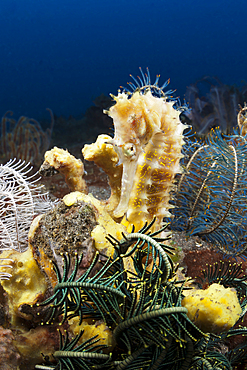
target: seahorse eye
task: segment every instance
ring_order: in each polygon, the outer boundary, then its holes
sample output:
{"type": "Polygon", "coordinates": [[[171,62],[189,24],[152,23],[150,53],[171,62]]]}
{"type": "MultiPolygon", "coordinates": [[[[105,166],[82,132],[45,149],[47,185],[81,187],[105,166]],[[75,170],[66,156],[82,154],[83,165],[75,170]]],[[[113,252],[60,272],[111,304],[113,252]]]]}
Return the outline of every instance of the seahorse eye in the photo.
{"type": "Polygon", "coordinates": [[[132,143],[128,143],[123,146],[123,151],[124,155],[128,158],[133,159],[134,156],[135,158],[136,152],[136,148],[134,144],[132,143]]]}

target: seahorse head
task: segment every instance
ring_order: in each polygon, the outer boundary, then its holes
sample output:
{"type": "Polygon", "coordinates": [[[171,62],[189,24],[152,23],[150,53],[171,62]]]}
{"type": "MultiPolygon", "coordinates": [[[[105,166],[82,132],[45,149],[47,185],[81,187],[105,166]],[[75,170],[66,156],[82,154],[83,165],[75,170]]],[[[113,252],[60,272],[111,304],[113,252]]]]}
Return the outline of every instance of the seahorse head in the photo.
{"type": "Polygon", "coordinates": [[[116,149],[121,156],[121,150],[126,157],[130,156],[129,149],[132,143],[136,147],[145,146],[152,136],[155,126],[151,118],[143,95],[136,91],[129,100],[127,93],[119,93],[118,96],[114,97],[116,103],[109,111],[109,115],[113,118],[115,131],[114,142],[116,149]],[[119,150],[119,148],[123,149],[119,150]]]}

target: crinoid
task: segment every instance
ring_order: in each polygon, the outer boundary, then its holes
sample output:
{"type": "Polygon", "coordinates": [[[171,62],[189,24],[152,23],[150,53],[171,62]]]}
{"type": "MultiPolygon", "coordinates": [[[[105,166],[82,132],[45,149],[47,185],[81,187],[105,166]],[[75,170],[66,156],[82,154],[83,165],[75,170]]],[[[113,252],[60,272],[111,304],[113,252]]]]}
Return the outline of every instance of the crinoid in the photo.
{"type": "Polygon", "coordinates": [[[190,354],[190,363],[187,368],[190,370],[212,369],[225,370],[231,370],[233,369],[230,362],[226,356],[220,352],[220,344],[222,344],[222,339],[220,336],[218,337],[207,334],[206,336],[197,341],[197,342],[190,354]]]}
{"type": "MultiPolygon", "coordinates": [[[[64,254],[64,270],[62,276],[55,263],[54,265],[58,280],[52,296],[38,305],[47,306],[47,317],[43,320],[48,324],[57,320],[62,316],[62,323],[69,318],[78,316],[81,323],[84,318],[104,321],[107,327],[111,329],[115,347],[111,349],[113,355],[101,361],[101,368],[120,370],[126,369],[131,370],[137,369],[152,370],[165,368],[179,370],[189,362],[188,355],[190,345],[205,335],[186,317],[187,309],[180,304],[183,296],[184,282],[176,280],[174,276],[175,269],[170,256],[173,249],[164,243],[168,236],[157,237],[160,231],[152,232],[150,230],[155,220],[148,225],[147,223],[137,232],[123,234],[123,238],[118,240],[109,235],[108,240],[114,245],[115,255],[112,260],[97,253],[94,261],[87,271],[81,277],[77,278],[78,267],[82,257],[75,256],[75,268],[69,276],[70,257],[64,254]],[[128,258],[133,259],[133,271],[126,270],[125,263],[128,258]],[[102,267],[91,277],[93,270],[101,260],[102,267]],[[103,364],[107,360],[107,365],[103,364]]],[[[99,367],[82,365],[80,369],[93,369],[99,367]]],[[[58,368],[74,369],[71,365],[58,368]]],[[[84,357],[80,354],[74,354],[75,358],[84,357]]],[[[43,370],[47,367],[38,367],[43,370]]],[[[74,352],[78,352],[77,347],[74,352]]]]}
{"type": "Polygon", "coordinates": [[[68,336],[68,332],[64,337],[59,330],[60,344],[60,349],[52,354],[57,363],[55,365],[51,362],[46,365],[36,365],[35,368],[43,370],[60,369],[78,370],[79,369],[99,369],[103,368],[108,364],[110,359],[110,355],[102,353],[102,350],[107,346],[98,344],[99,339],[95,336],[84,342],[78,345],[77,345],[79,341],[83,334],[83,331],[72,340],[70,342],[68,336]]]}
{"type": "Polygon", "coordinates": [[[225,351],[223,350],[229,345],[229,341],[234,339],[234,337],[241,337],[245,339],[247,336],[247,327],[240,327],[231,329],[227,332],[217,336],[210,334],[208,334],[197,341],[192,350],[190,354],[190,364],[186,369],[193,370],[210,369],[227,370],[231,370],[236,369],[239,364],[246,365],[247,356],[246,343],[244,342],[238,345],[232,349],[225,351]]]}
{"type": "Polygon", "coordinates": [[[246,241],[246,228],[247,224],[246,203],[246,185],[247,179],[246,162],[247,146],[246,139],[237,132],[230,136],[226,136],[222,135],[218,128],[211,131],[205,144],[193,143],[191,154],[187,146],[186,158],[190,158],[184,167],[184,171],[179,180],[175,203],[175,207],[172,212],[174,217],[171,221],[171,228],[174,230],[186,231],[187,235],[198,235],[210,242],[221,250],[226,254],[236,256],[245,252],[247,246],[246,241]],[[193,149],[197,146],[196,150],[193,149]]]}
{"type": "Polygon", "coordinates": [[[64,264],[64,269],[62,277],[55,262],[54,268],[57,275],[58,283],[54,289],[54,293],[50,298],[37,305],[49,305],[49,310],[44,322],[51,323],[60,315],[64,316],[62,322],[71,317],[79,316],[80,320],[79,325],[82,321],[84,316],[88,317],[92,317],[96,319],[102,319],[109,325],[116,322],[116,315],[122,316],[121,306],[126,298],[127,290],[126,285],[127,283],[124,278],[125,274],[123,270],[117,271],[118,264],[117,261],[113,263],[109,257],[103,267],[92,277],[89,276],[98,261],[100,262],[100,254],[96,253],[94,260],[86,272],[81,277],[76,280],[77,271],[83,256],[75,256],[75,266],[69,277],[68,273],[70,266],[70,258],[68,254],[64,254],[63,258],[64,264]]]}
{"type": "Polygon", "coordinates": [[[32,168],[29,163],[20,160],[16,162],[15,158],[4,165],[0,165],[0,250],[12,249],[21,252],[25,251],[27,247],[27,237],[30,226],[33,219],[36,215],[45,212],[52,207],[52,202],[50,201],[47,193],[42,192],[42,187],[36,183],[39,179],[36,174],[30,175],[32,168]]]}
{"type": "Polygon", "coordinates": [[[132,227],[132,232],[128,234],[122,233],[123,238],[119,241],[110,235],[107,236],[107,240],[111,242],[115,249],[116,253],[120,258],[124,258],[132,256],[134,263],[136,272],[140,281],[145,281],[149,276],[149,284],[154,283],[162,277],[162,281],[166,281],[173,275],[174,269],[173,261],[169,255],[173,255],[174,248],[162,242],[169,239],[171,235],[169,232],[163,238],[155,237],[167,228],[168,224],[166,224],[159,230],[151,233],[150,230],[155,222],[155,217],[148,225],[147,223],[137,232],[135,232],[135,226],[132,227]],[[147,267],[150,262],[150,258],[152,258],[153,264],[150,273],[147,267]],[[143,259],[146,262],[143,264],[143,259]],[[135,245],[131,248],[130,248],[133,244],[135,245]]]}

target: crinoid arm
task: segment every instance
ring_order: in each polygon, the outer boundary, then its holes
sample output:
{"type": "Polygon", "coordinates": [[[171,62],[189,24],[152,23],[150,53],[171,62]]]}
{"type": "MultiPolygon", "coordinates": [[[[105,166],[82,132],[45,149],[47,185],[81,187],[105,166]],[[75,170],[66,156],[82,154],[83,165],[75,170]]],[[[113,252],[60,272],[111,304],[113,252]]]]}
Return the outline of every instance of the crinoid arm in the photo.
{"type": "Polygon", "coordinates": [[[80,316],[80,325],[85,315],[87,318],[92,317],[95,319],[102,319],[109,325],[116,322],[116,314],[121,316],[122,313],[120,308],[126,298],[126,294],[127,290],[125,286],[127,284],[123,279],[124,271],[118,271],[115,266],[118,266],[117,261],[113,261],[109,258],[98,272],[93,277],[89,277],[91,272],[101,257],[97,252],[94,259],[88,270],[80,277],[76,280],[77,271],[83,256],[76,256],[74,269],[70,275],[68,274],[70,263],[70,256],[65,254],[63,257],[64,263],[63,277],[61,275],[55,262],[54,268],[58,278],[58,283],[54,289],[54,294],[46,300],[38,305],[49,305],[47,316],[45,319],[46,323],[50,323],[57,319],[61,314],[63,318],[62,323],[67,319],[77,316],[80,316]]]}
{"type": "Polygon", "coordinates": [[[134,262],[136,273],[141,281],[144,281],[149,278],[150,284],[160,278],[164,281],[166,281],[173,275],[174,269],[173,263],[170,256],[174,254],[174,248],[171,246],[162,242],[169,240],[170,236],[168,232],[163,239],[156,236],[166,229],[168,225],[166,224],[160,229],[154,232],[150,231],[156,220],[155,216],[149,224],[146,222],[142,228],[136,233],[133,227],[131,233],[122,233],[123,237],[119,242],[109,234],[107,238],[114,246],[117,254],[122,258],[132,257],[134,262]],[[152,267],[149,272],[149,265],[152,260],[152,267]],[[143,266],[143,261],[145,262],[143,266]]]}
{"type": "Polygon", "coordinates": [[[106,366],[110,359],[110,355],[102,353],[102,350],[107,347],[105,345],[97,344],[100,339],[95,336],[79,344],[78,343],[83,335],[83,330],[74,338],[70,342],[67,331],[64,336],[59,330],[60,345],[60,349],[52,354],[58,364],[54,365],[44,365],[36,365],[35,368],[38,369],[50,370],[51,369],[68,369],[73,370],[82,369],[86,370],[94,368],[97,368],[97,366],[106,366]]]}
{"type": "MultiPolygon", "coordinates": [[[[0,258],[0,268],[4,267],[2,268],[6,269],[4,268],[10,268],[10,269],[14,267],[8,262],[12,263],[11,262],[13,263],[14,261],[12,259],[8,258],[0,258]]],[[[10,272],[2,271],[0,273],[0,280],[7,280],[12,276],[10,272]]]]}
{"type": "Polygon", "coordinates": [[[70,255],[64,254],[64,266],[62,274],[55,263],[54,267],[58,281],[51,296],[39,305],[47,306],[47,316],[43,322],[49,324],[57,321],[63,324],[66,320],[78,316],[79,326],[84,319],[103,320],[106,326],[110,329],[112,341],[116,346],[107,350],[114,352],[110,355],[91,349],[90,345],[96,345],[97,338],[90,339],[87,345],[88,353],[84,351],[86,342],[76,347],[78,342],[76,338],[70,342],[61,335],[61,341],[60,350],[54,353],[54,357],[59,364],[68,365],[68,369],[73,369],[80,365],[82,369],[90,369],[90,364],[95,364],[92,368],[113,369],[121,370],[125,369],[134,370],[140,368],[154,370],[164,366],[168,366],[172,363],[176,363],[176,369],[180,369],[189,362],[186,351],[190,348],[190,344],[205,335],[187,317],[187,309],[181,305],[183,294],[184,281],[176,281],[174,274],[175,269],[171,258],[166,256],[172,254],[173,248],[166,245],[167,236],[159,236],[159,232],[168,227],[165,225],[160,231],[151,232],[154,221],[147,223],[136,233],[133,227],[132,233],[124,233],[121,240],[108,236],[108,240],[115,246],[115,254],[112,259],[96,253],[94,260],[86,272],[78,278],[78,270],[82,257],[75,255],[74,270],[70,272],[70,255]],[[130,258],[134,262],[132,271],[125,269],[125,260],[130,258]]]}
{"type": "Polygon", "coordinates": [[[245,230],[247,225],[246,202],[246,191],[247,175],[246,166],[247,144],[246,139],[242,136],[236,133],[230,136],[223,136],[218,128],[211,131],[206,143],[200,145],[195,151],[192,147],[191,155],[178,184],[178,191],[175,197],[174,206],[172,212],[174,216],[171,220],[171,228],[174,230],[186,231],[187,235],[198,235],[211,243],[225,254],[234,256],[243,255],[247,247],[246,233],[245,230]]]}
{"type": "Polygon", "coordinates": [[[36,183],[39,179],[36,174],[30,174],[32,166],[24,161],[13,159],[4,165],[0,165],[0,231],[0,250],[11,249],[23,252],[27,247],[27,234],[34,216],[45,212],[52,207],[52,203],[49,199],[48,194],[42,191],[42,187],[36,183]]]}

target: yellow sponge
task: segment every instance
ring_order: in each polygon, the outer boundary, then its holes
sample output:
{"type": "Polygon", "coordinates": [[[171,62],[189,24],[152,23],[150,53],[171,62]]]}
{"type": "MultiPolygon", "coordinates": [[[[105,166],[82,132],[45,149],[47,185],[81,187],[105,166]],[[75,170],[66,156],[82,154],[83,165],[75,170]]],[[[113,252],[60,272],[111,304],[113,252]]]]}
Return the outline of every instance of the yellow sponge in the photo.
{"type": "Polygon", "coordinates": [[[83,321],[81,325],[78,325],[79,321],[79,317],[76,317],[69,320],[70,329],[73,333],[74,335],[78,335],[83,329],[83,334],[78,344],[80,344],[88,340],[96,335],[97,335],[96,341],[98,339],[97,345],[106,345],[108,348],[108,350],[112,348],[113,344],[112,332],[111,331],[106,325],[106,324],[101,321],[99,321],[95,323],[90,324],[85,321],[83,321]]]}
{"type": "Polygon", "coordinates": [[[11,273],[11,277],[7,280],[1,280],[1,284],[7,294],[8,300],[9,310],[11,318],[11,322],[14,326],[18,324],[18,316],[28,320],[32,320],[32,315],[29,316],[20,310],[21,305],[25,304],[32,305],[37,302],[38,298],[42,297],[46,291],[47,285],[45,275],[40,270],[33,256],[31,248],[29,248],[23,253],[17,251],[11,250],[4,251],[1,255],[1,257],[11,259],[12,262],[7,263],[13,267],[0,267],[0,271],[11,273]]]}
{"type": "Polygon", "coordinates": [[[191,321],[204,332],[219,333],[229,330],[237,321],[242,311],[236,292],[234,288],[226,288],[222,285],[214,283],[204,290],[200,289],[193,289],[182,301],[182,305],[188,309],[188,313],[187,314],[191,321]]]}

